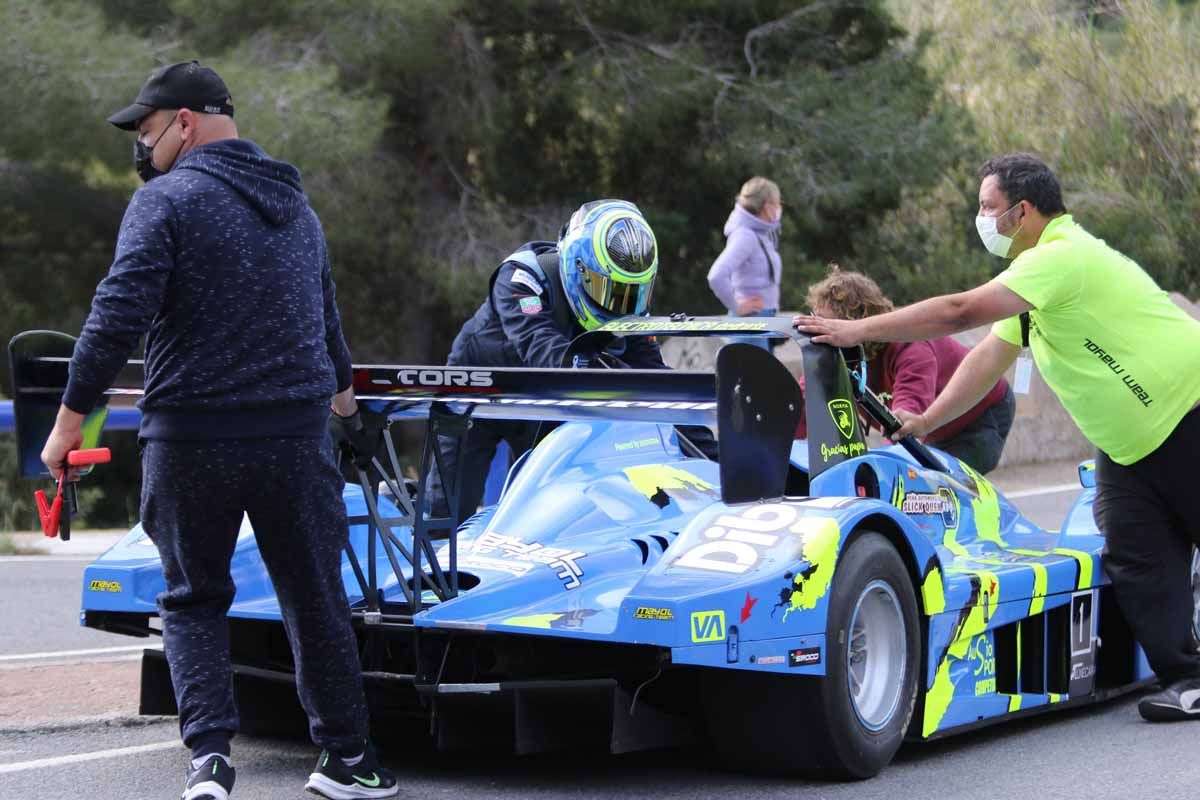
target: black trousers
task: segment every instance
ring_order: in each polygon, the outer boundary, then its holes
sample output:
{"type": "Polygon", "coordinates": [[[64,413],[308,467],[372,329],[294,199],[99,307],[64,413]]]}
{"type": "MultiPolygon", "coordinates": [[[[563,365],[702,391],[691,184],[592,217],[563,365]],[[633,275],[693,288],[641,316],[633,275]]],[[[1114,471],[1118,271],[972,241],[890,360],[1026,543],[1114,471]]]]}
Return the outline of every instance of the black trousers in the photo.
{"type": "Polygon", "coordinates": [[[1015,396],[1010,386],[1002,400],[986,409],[975,421],[952,437],[946,440],[930,444],[965,462],[981,474],[987,474],[997,467],[1015,416],[1015,396]]]}
{"type": "Polygon", "coordinates": [[[1200,409],[1193,409],[1159,448],[1131,466],[1118,465],[1102,452],[1097,457],[1097,493],[1094,505],[1094,517],[1106,540],[1103,560],[1119,604],[1157,676],[1165,682],[1200,674],[1200,659],[1193,631],[1194,602],[1191,584],[1192,547],[1200,545],[1200,495],[1195,482],[1194,460],[1200,449],[1200,409]]]}
{"type": "Polygon", "coordinates": [[[244,511],[254,529],[258,548],[275,589],[296,666],[298,696],[309,718],[311,738],[318,746],[341,753],[362,752],[367,721],[358,650],[341,573],[343,547],[348,535],[342,487],[328,437],[196,442],[146,441],[143,448],[142,526],[160,551],[167,590],[158,597],[165,651],[178,704],[182,739],[188,747],[202,734],[235,734],[239,724],[234,701],[227,613],[236,591],[229,567],[244,511]]]}
{"type": "Polygon", "coordinates": [[[539,423],[508,420],[475,419],[460,452],[456,452],[454,437],[438,437],[445,477],[436,468],[431,470],[428,480],[431,512],[438,517],[449,513],[444,481],[452,481],[460,459],[462,463],[461,484],[455,518],[461,522],[474,514],[482,500],[488,473],[499,443],[504,439],[509,445],[513,461],[533,446],[539,423]]]}

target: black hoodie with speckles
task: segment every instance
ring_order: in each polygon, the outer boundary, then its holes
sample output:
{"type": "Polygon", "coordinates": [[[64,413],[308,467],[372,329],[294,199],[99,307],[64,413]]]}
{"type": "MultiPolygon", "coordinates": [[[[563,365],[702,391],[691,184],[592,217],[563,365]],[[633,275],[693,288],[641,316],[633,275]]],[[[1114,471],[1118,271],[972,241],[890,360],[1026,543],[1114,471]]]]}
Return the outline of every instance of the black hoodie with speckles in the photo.
{"type": "Polygon", "coordinates": [[[122,221],[113,266],[100,284],[73,356],[64,404],[81,414],[91,410],[145,333],[146,337],[146,380],[140,436],[147,439],[196,440],[323,435],[331,395],[351,384],[350,356],[343,337],[322,228],[301,187],[299,172],[291,165],[270,158],[256,143],[232,138],[202,146],[187,153],[170,172],[136,191],[122,221]]]}

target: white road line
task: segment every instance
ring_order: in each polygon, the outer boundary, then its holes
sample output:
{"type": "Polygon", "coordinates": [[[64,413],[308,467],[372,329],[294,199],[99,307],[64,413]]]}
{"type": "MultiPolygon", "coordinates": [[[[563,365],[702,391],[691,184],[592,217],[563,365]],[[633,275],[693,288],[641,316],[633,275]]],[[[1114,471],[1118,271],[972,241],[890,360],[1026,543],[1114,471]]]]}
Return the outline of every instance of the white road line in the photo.
{"type": "Polygon", "coordinates": [[[1005,492],[1004,496],[1011,499],[1043,495],[1063,493],[1070,491],[1079,491],[1083,488],[1077,483],[1071,483],[1011,492],[1005,492]]]}
{"type": "Polygon", "coordinates": [[[56,659],[71,657],[136,652],[146,649],[161,650],[161,645],[148,645],[127,646],[73,650],[39,652],[18,654],[0,655],[0,662],[17,661],[26,661],[56,659]]]}
{"type": "Polygon", "coordinates": [[[99,556],[99,554],[90,556],[76,555],[38,555],[10,556],[0,557],[0,563],[50,563],[54,562],[63,563],[89,563],[95,561],[99,556]]]}
{"type": "Polygon", "coordinates": [[[169,741],[77,754],[47,758],[29,761],[4,764],[0,764],[0,774],[47,768],[123,756],[183,747],[177,738],[169,741]]]}

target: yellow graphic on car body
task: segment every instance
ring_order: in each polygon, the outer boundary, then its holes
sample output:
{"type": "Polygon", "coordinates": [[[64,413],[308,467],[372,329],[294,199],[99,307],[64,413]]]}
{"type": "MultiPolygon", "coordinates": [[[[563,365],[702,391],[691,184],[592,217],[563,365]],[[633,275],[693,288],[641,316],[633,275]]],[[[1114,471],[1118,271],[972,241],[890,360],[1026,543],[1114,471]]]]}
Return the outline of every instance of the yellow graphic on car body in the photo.
{"type": "Polygon", "coordinates": [[[640,620],[665,621],[674,621],[673,609],[669,608],[648,607],[640,606],[635,609],[634,618],[640,620]]]}
{"type": "Polygon", "coordinates": [[[977,488],[977,494],[971,501],[975,519],[976,535],[979,540],[993,542],[1001,547],[1007,546],[1000,535],[1000,514],[998,494],[990,482],[964,462],[960,461],[960,466],[967,475],[973,479],[977,488]]]}
{"type": "Polygon", "coordinates": [[[551,613],[512,617],[503,620],[500,624],[518,627],[523,627],[543,629],[550,629],[553,623],[567,615],[563,612],[551,613]]]}
{"type": "Polygon", "coordinates": [[[962,515],[958,493],[952,490],[949,494],[950,502],[954,507],[953,520],[955,525],[946,527],[943,538],[943,546],[956,556],[963,557],[968,555],[966,548],[957,540],[959,527],[962,523],[962,515]]]}
{"type": "Polygon", "coordinates": [[[686,491],[715,497],[717,490],[713,484],[685,469],[661,464],[648,464],[623,468],[624,473],[637,491],[649,499],[656,497],[661,490],[669,495],[672,490],[686,491]]]}
{"type": "Polygon", "coordinates": [[[945,611],[945,604],[944,583],[940,567],[934,565],[922,583],[921,594],[925,613],[931,616],[945,611]]]}
{"type": "Polygon", "coordinates": [[[893,489],[891,500],[892,505],[898,510],[902,511],[904,498],[906,493],[906,484],[903,476],[897,473],[896,480],[893,489]]]}
{"type": "Polygon", "coordinates": [[[855,431],[855,418],[856,414],[853,404],[848,400],[840,398],[828,402],[828,409],[836,427],[843,437],[848,440],[852,439],[855,431]]]}
{"type": "Polygon", "coordinates": [[[801,566],[791,573],[791,584],[781,592],[780,605],[784,605],[783,622],[792,611],[813,610],[819,601],[828,593],[834,572],[841,538],[841,529],[836,519],[825,517],[805,517],[797,521],[790,530],[801,537],[801,566]]]}
{"type": "Polygon", "coordinates": [[[726,631],[724,611],[712,611],[692,612],[691,617],[691,640],[695,643],[720,642],[725,639],[726,631]]]}
{"type": "Polygon", "coordinates": [[[955,682],[951,677],[951,663],[960,661],[967,657],[973,641],[987,630],[987,620],[993,616],[999,601],[999,582],[994,574],[986,571],[974,571],[980,582],[979,592],[974,603],[963,610],[960,615],[965,614],[960,621],[953,640],[938,666],[932,687],[927,691],[922,731],[923,736],[928,737],[937,731],[953,699],[955,691],[955,682]]]}
{"type": "Polygon", "coordinates": [[[1008,552],[1021,555],[1040,557],[1055,555],[1068,556],[1075,559],[1078,565],[1078,572],[1077,591],[1092,587],[1092,583],[1094,568],[1094,556],[1090,553],[1069,548],[1056,547],[1049,551],[1018,548],[1009,548],[1008,552]]]}

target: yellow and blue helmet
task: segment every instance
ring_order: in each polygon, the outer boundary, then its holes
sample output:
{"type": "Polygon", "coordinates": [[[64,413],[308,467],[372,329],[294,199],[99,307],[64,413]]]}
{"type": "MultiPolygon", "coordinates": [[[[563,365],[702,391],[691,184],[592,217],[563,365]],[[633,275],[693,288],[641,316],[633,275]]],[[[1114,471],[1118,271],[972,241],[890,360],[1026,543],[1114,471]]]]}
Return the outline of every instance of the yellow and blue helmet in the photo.
{"type": "Polygon", "coordinates": [[[658,268],[658,249],[654,233],[636,205],[622,200],[600,200],[584,204],[573,215],[561,233],[558,244],[560,272],[567,301],[580,324],[586,330],[592,330],[616,318],[632,314],[647,314],[658,268]]]}

